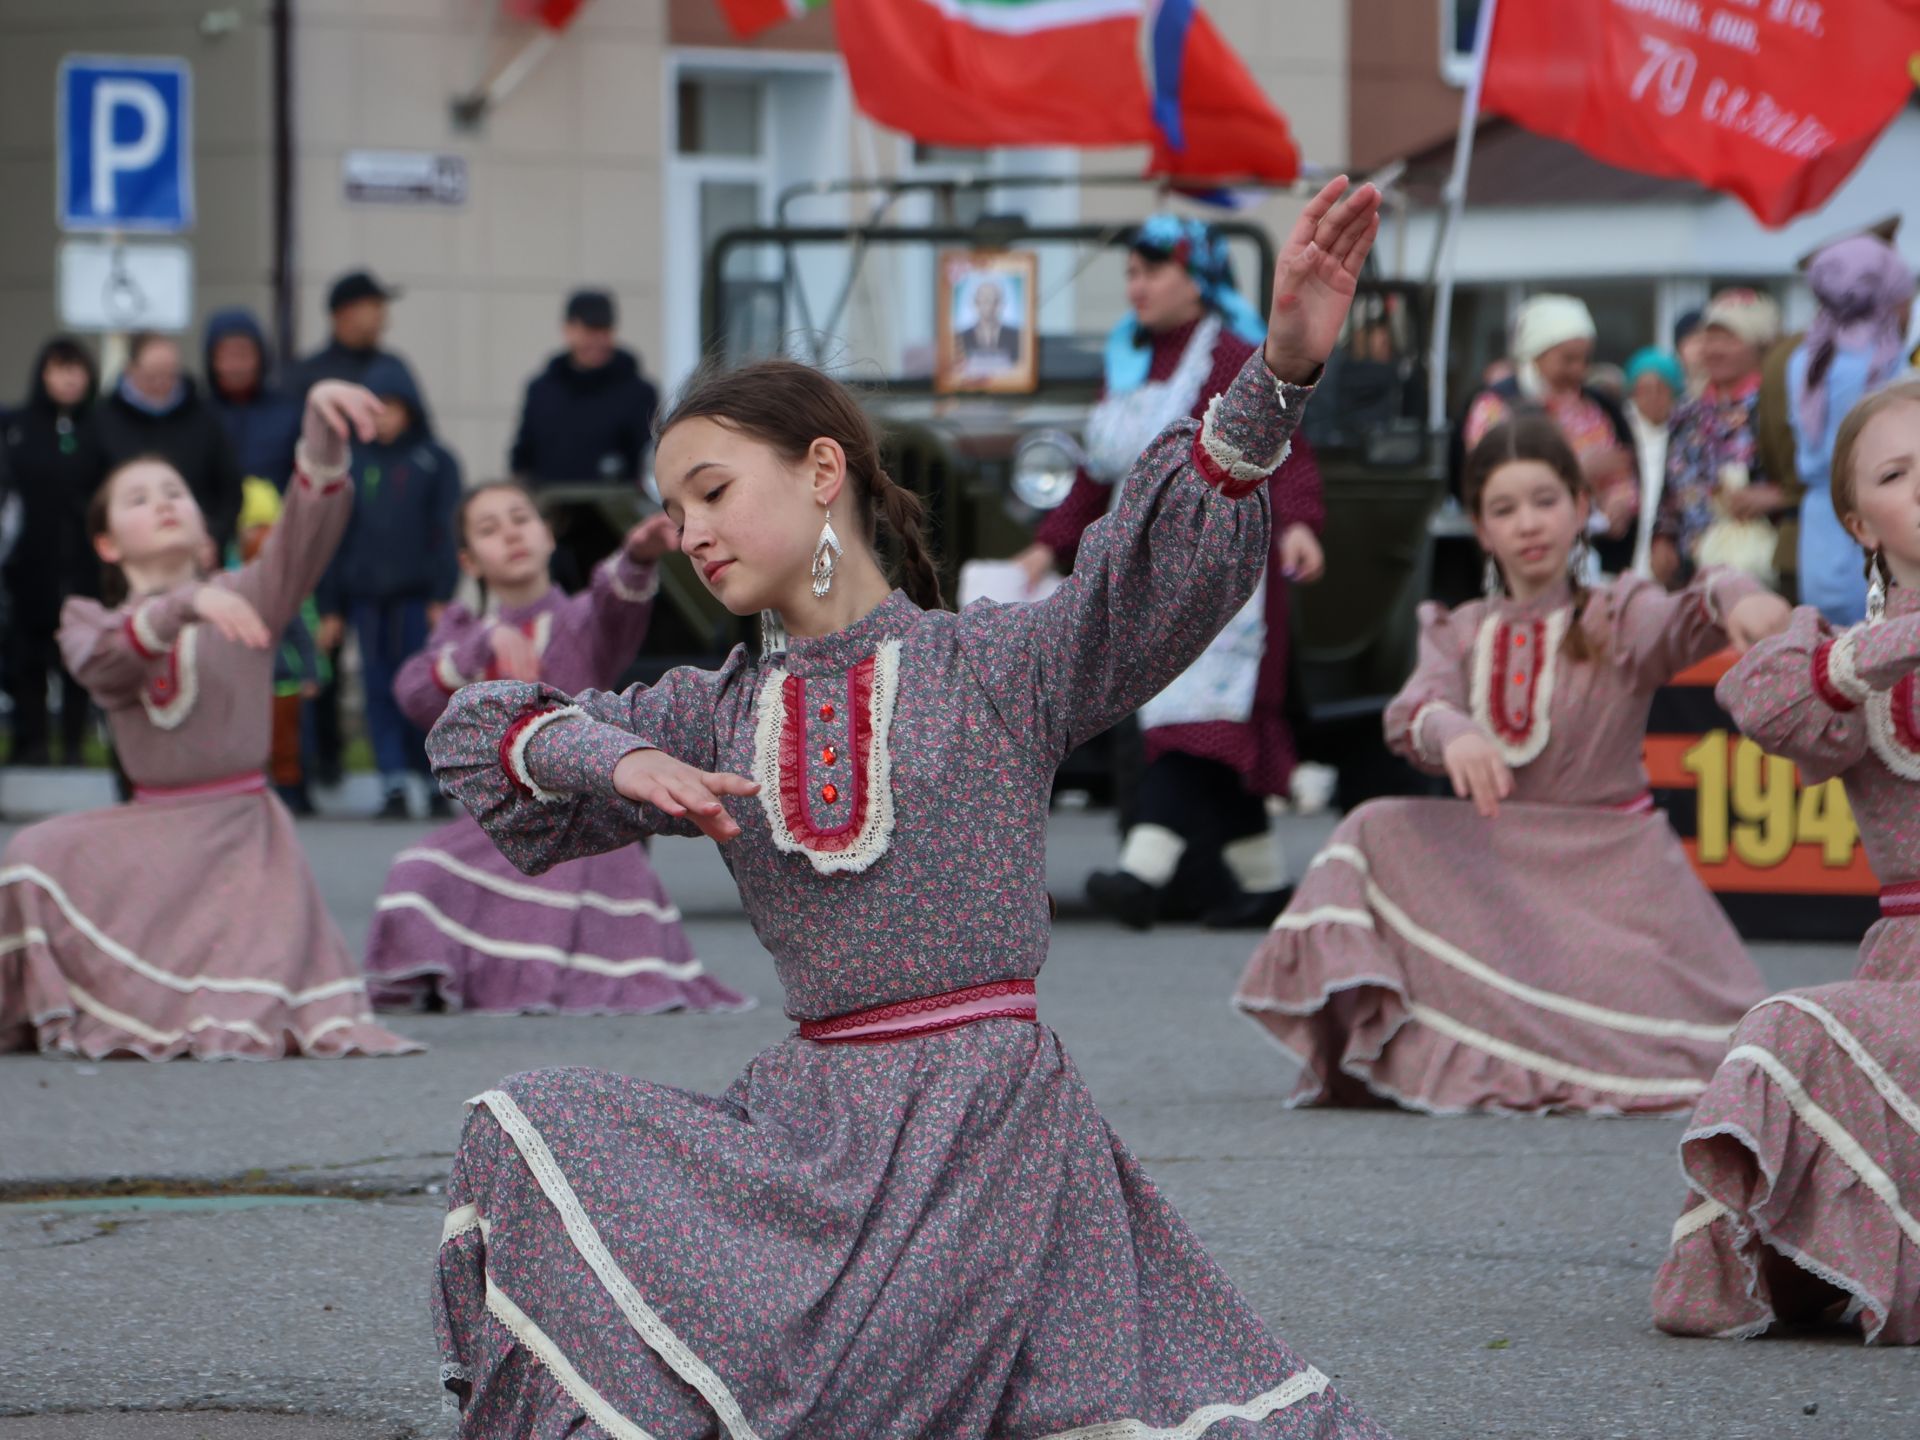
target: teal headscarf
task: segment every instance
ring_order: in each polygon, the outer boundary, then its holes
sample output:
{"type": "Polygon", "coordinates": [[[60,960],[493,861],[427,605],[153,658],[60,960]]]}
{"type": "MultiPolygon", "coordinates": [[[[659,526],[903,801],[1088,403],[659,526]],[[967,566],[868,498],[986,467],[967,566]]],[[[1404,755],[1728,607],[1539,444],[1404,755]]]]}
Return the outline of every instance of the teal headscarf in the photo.
{"type": "MultiPolygon", "coordinates": [[[[1164,212],[1147,219],[1134,234],[1129,248],[1150,258],[1171,260],[1184,266],[1199,287],[1204,303],[1218,313],[1227,329],[1255,346],[1264,343],[1267,321],[1234,287],[1226,241],[1211,224],[1164,212]]],[[[1132,316],[1128,316],[1115,326],[1108,338],[1105,354],[1105,382],[1108,395],[1126,394],[1147,382],[1152,354],[1132,316]]]]}
{"type": "Polygon", "coordinates": [[[1657,347],[1650,346],[1637,351],[1630,359],[1625,368],[1626,383],[1630,389],[1643,374],[1652,373],[1659,375],[1666,382],[1677,398],[1684,398],[1687,388],[1682,367],[1674,355],[1657,347]]]}

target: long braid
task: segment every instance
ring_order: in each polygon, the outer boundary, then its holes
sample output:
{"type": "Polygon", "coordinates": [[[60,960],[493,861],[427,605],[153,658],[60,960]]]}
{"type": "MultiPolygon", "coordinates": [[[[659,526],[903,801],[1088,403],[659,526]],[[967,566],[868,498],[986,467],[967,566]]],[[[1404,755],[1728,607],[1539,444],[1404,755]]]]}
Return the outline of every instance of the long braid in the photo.
{"type": "Polygon", "coordinates": [[[870,498],[876,526],[884,530],[893,543],[903,588],[916,605],[928,610],[945,608],[937,567],[925,535],[925,504],[917,494],[895,482],[882,470],[875,473],[874,491],[870,498]]]}

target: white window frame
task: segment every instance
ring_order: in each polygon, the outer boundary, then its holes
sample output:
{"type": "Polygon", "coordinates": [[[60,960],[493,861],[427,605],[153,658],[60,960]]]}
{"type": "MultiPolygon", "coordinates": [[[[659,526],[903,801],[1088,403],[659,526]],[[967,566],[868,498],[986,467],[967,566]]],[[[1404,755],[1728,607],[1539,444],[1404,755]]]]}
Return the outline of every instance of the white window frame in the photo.
{"type": "Polygon", "coordinates": [[[1473,55],[1471,49],[1463,53],[1455,48],[1453,40],[1458,28],[1458,13],[1460,0],[1438,0],[1439,18],[1439,64],[1441,77],[1448,85],[1463,88],[1470,83],[1473,71],[1473,55]]]}

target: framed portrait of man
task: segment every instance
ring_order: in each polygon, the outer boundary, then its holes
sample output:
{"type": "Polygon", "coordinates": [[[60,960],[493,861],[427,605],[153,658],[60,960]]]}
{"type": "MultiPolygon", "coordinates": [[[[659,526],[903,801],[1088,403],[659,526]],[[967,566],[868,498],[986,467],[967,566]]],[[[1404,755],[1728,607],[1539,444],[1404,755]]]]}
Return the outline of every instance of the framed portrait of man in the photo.
{"type": "Polygon", "coordinates": [[[1038,314],[1037,257],[1031,251],[943,251],[939,258],[936,309],[938,329],[934,387],[938,393],[1032,393],[1038,385],[1038,314]]]}

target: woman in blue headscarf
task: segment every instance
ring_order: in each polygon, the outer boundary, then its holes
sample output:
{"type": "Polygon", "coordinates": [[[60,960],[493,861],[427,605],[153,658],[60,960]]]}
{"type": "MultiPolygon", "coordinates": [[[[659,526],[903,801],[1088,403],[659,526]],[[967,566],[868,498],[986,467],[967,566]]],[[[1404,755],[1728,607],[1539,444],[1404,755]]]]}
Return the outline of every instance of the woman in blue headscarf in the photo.
{"type": "MultiPolygon", "coordinates": [[[[1118,869],[1091,876],[1087,893],[1097,909],[1142,930],[1179,907],[1221,926],[1269,924],[1291,895],[1271,834],[1263,796],[1286,794],[1296,755],[1284,715],[1287,626],[1287,585],[1268,582],[1191,669],[1139,712],[1146,764],[1128,821],[1118,869]]],[[[1065,502],[1041,520],[1034,545],[1017,557],[1033,584],[1058,567],[1070,569],[1083,532],[1110,509],[1115,486],[1163,429],[1182,418],[1198,419],[1264,340],[1264,320],[1234,287],[1225,239],[1204,222],[1161,213],[1138,228],[1127,255],[1126,287],[1130,312],[1108,336],[1103,395],[1090,414],[1084,436],[1085,464],[1065,502]]],[[[1270,482],[1274,537],[1269,575],[1304,583],[1317,579],[1324,563],[1317,536],[1324,519],[1320,478],[1305,437],[1296,433],[1289,457],[1270,482]]]]}

